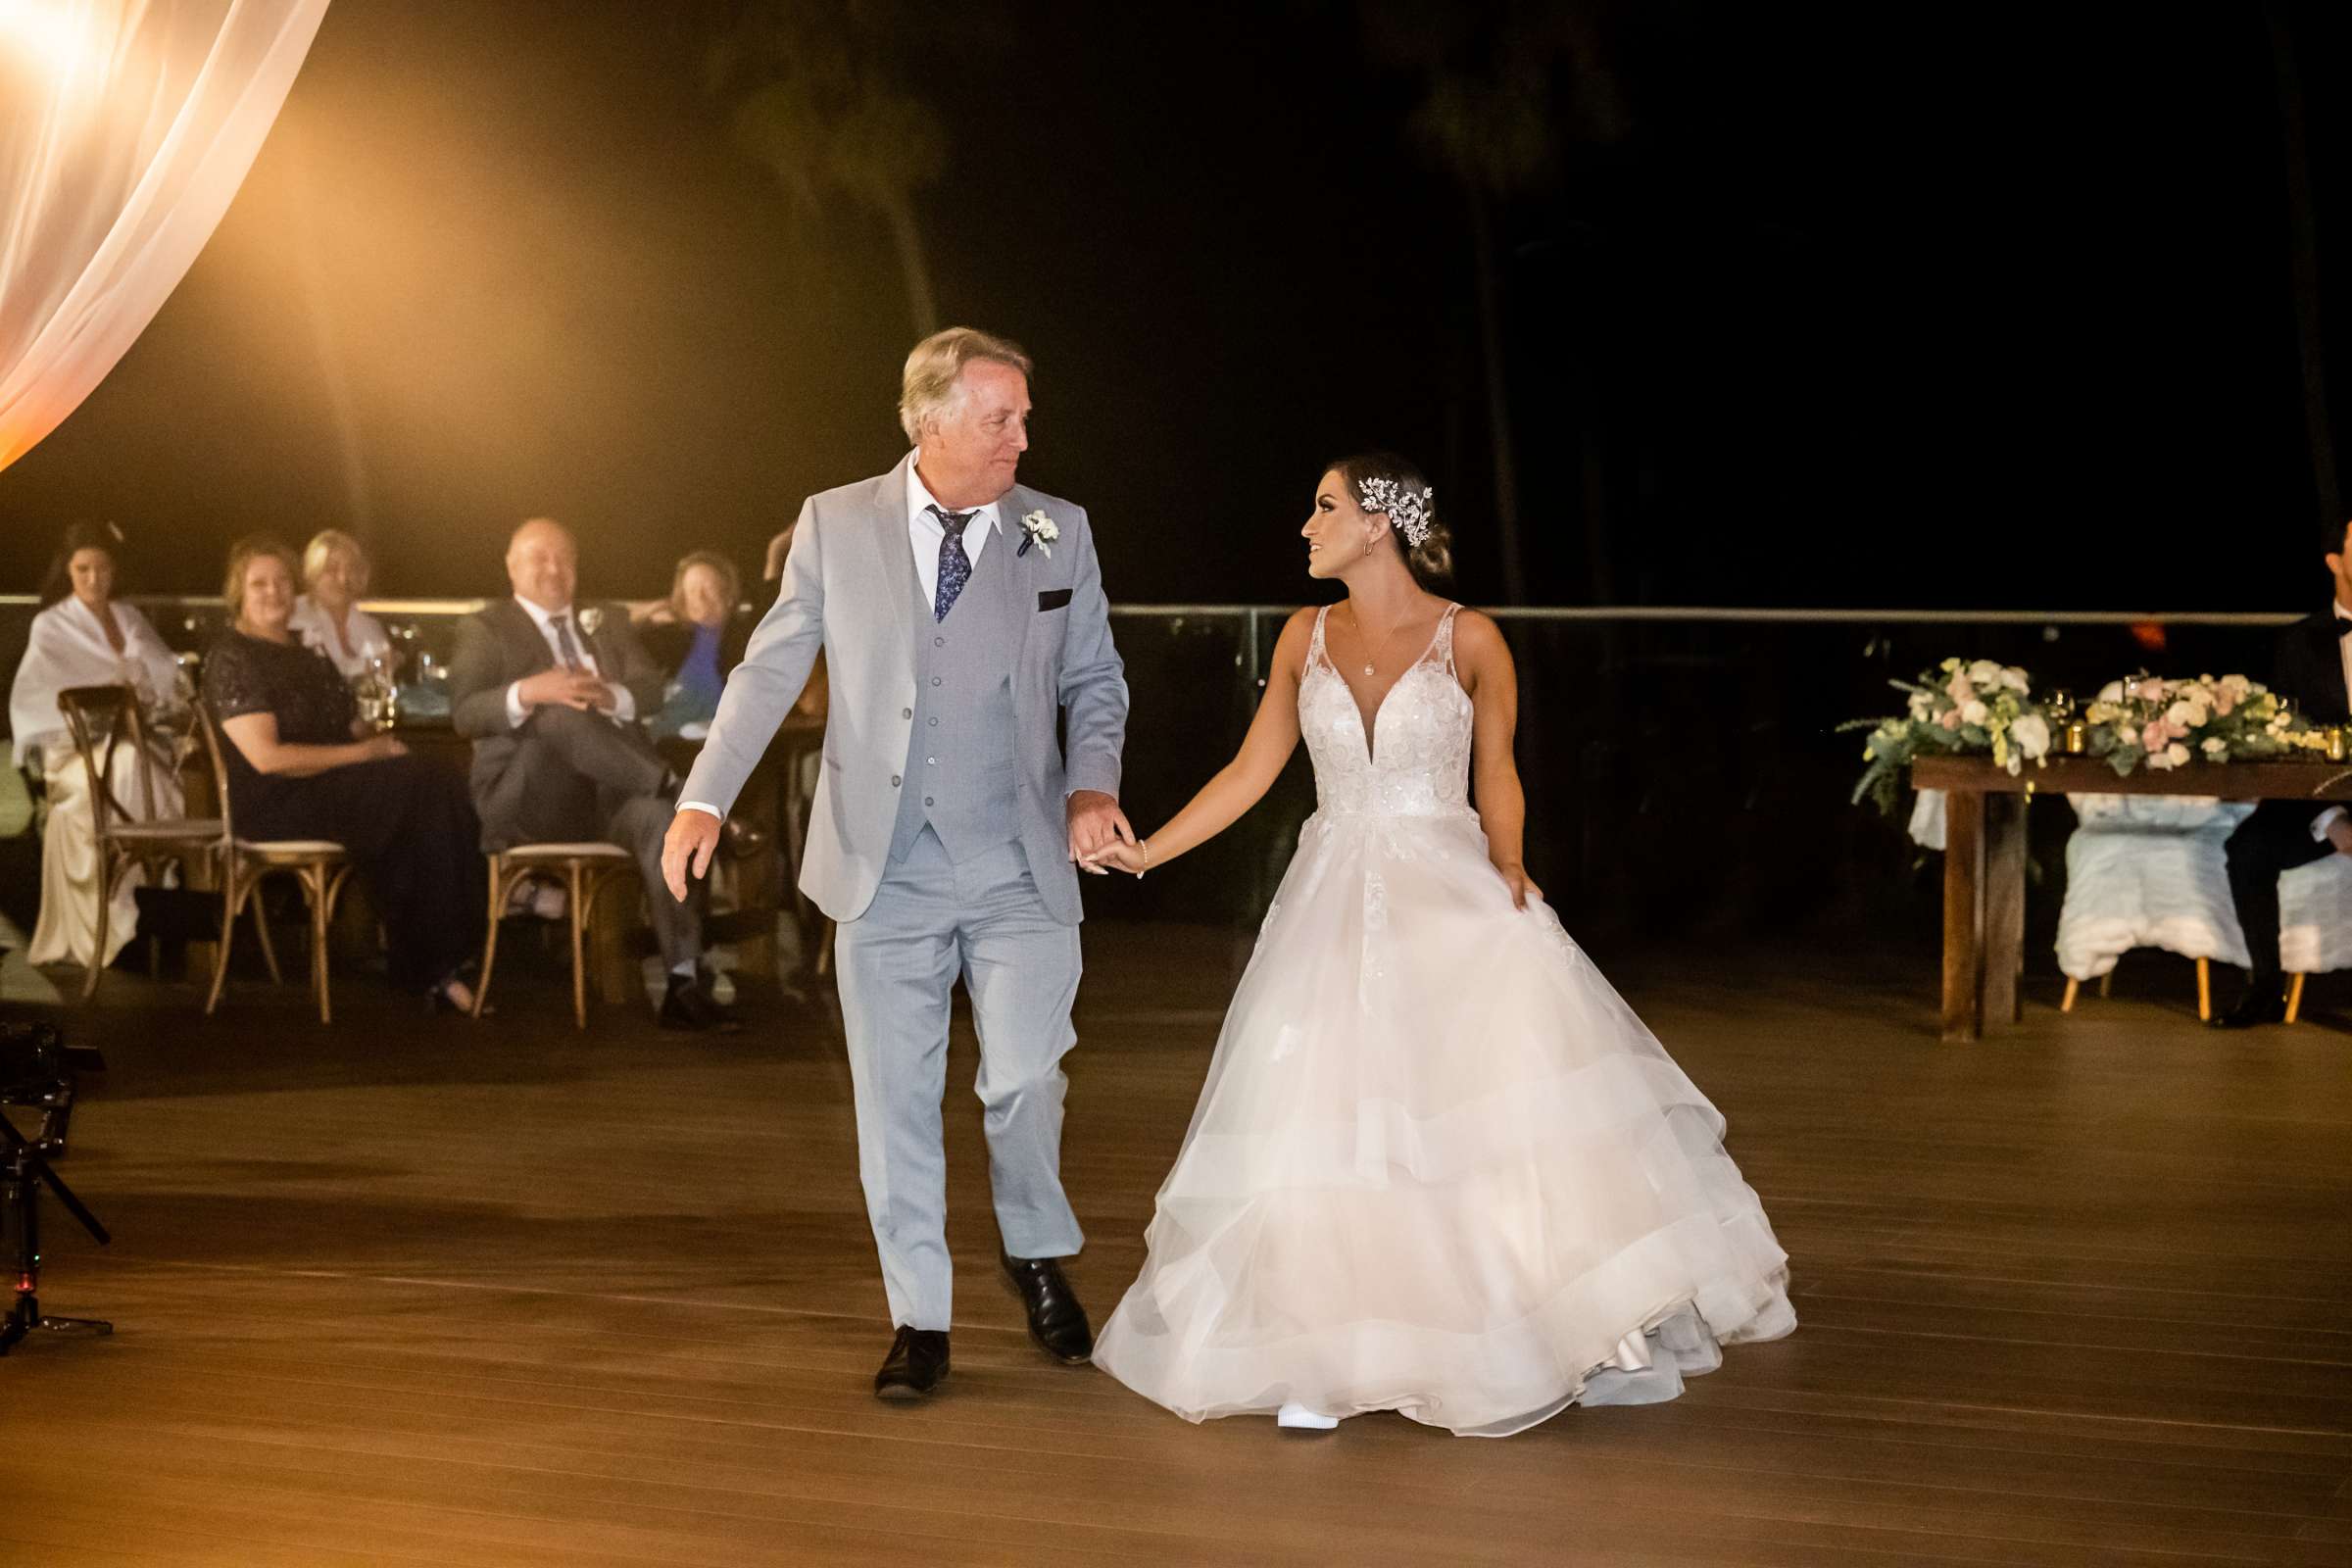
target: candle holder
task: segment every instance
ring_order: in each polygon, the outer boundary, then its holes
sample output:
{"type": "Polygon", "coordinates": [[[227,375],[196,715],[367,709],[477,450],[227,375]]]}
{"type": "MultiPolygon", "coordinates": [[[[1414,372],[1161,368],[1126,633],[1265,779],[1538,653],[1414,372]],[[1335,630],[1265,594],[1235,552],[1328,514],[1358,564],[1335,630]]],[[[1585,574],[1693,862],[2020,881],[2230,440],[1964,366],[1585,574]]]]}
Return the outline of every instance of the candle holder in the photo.
{"type": "Polygon", "coordinates": [[[2087,748],[2087,723],[2080,717],[2068,719],[2064,727],[2064,750],[2067,755],[2074,756],[2085,755],[2087,748]]]}

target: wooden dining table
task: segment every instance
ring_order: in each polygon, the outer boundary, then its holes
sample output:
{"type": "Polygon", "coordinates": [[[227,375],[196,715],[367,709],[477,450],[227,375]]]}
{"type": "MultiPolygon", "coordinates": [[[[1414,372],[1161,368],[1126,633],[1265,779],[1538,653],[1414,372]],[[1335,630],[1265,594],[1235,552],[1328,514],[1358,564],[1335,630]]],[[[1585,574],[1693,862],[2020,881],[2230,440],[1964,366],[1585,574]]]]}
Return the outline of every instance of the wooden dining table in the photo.
{"type": "Polygon", "coordinates": [[[1943,790],[1947,795],[1943,912],[1941,1037],[1947,1041],[1974,1041],[1988,1027],[2012,1026],[2019,1021],[2019,980],[2022,976],[2028,808],[2034,794],[2129,794],[2213,797],[2241,802],[2277,799],[2352,803],[2352,763],[2318,760],[2212,763],[2197,761],[2173,769],[2142,768],[2121,777],[2102,759],[2064,755],[2012,775],[1986,758],[1921,758],[1909,770],[1914,788],[1943,790]]]}

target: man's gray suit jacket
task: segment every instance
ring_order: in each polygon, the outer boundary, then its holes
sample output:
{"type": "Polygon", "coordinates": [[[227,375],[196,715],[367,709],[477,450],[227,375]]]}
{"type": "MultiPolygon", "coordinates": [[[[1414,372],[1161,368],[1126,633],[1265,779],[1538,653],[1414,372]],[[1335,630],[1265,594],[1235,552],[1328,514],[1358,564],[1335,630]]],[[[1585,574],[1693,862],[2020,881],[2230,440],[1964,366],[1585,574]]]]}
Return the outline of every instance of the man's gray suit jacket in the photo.
{"type": "MultiPolygon", "coordinates": [[[[812,496],[802,507],[778,595],[727,683],[706,745],[679,797],[728,809],[802,691],[820,647],[827,661],[829,703],[821,768],[801,877],[802,889],[836,921],[856,920],[870,904],[887,864],[904,789],[920,786],[907,774],[916,699],[916,639],[934,624],[916,574],[906,508],[911,453],[888,473],[812,496]]],[[[1042,900],[1054,920],[1074,925],[1082,918],[1077,874],[1067,856],[1066,798],[1077,789],[1118,794],[1128,696],[1086,512],[1073,504],[1016,484],[997,503],[1003,531],[986,546],[998,590],[1018,599],[1025,626],[1011,674],[1020,841],[1042,900]],[[1042,511],[1059,536],[1024,550],[1023,517],[1042,511]]]]}

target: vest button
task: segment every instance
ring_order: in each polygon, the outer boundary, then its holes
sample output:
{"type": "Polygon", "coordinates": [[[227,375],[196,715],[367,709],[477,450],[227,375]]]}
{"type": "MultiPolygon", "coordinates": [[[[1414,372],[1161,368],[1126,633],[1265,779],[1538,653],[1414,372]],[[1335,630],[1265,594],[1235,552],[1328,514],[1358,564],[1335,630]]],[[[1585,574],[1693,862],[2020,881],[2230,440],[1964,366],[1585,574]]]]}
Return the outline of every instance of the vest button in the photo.
{"type": "Polygon", "coordinates": [[[931,678],[931,684],[936,687],[942,684],[942,677],[935,676],[931,678]]]}
{"type": "Polygon", "coordinates": [[[902,780],[900,775],[892,775],[891,780],[891,785],[895,788],[901,786],[902,780]]]}
{"type": "Polygon", "coordinates": [[[930,727],[936,727],[939,721],[936,716],[931,716],[928,721],[930,727]]]}
{"type": "Polygon", "coordinates": [[[926,759],[926,765],[937,765],[937,760],[936,757],[930,757],[926,759]]]}
{"type": "Polygon", "coordinates": [[[929,808],[935,804],[931,797],[924,797],[924,805],[929,808]]]}
{"type": "Polygon", "coordinates": [[[934,647],[944,647],[945,643],[944,637],[935,637],[934,642],[934,647]]]}
{"type": "Polygon", "coordinates": [[[903,710],[902,714],[903,719],[909,719],[913,716],[912,710],[910,708],[903,710]]]}

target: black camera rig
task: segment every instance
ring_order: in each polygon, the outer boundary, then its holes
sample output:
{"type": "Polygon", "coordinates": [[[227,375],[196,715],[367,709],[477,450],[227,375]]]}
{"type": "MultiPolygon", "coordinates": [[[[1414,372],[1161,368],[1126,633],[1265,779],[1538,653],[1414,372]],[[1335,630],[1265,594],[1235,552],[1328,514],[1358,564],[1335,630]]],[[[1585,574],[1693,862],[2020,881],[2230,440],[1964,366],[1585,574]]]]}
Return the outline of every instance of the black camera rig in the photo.
{"type": "Polygon", "coordinates": [[[0,1356],[36,1330],[63,1335],[94,1336],[111,1333],[111,1325],[99,1321],[51,1317],[41,1314],[37,1299],[40,1260],[37,1200],[39,1189],[45,1186],[95,1240],[105,1246],[111,1239],[106,1229],[59,1178],[51,1161],[64,1154],[80,1073],[104,1071],[104,1059],[96,1050],[69,1046],[53,1024],[0,1022],[0,1229],[13,1228],[16,1240],[15,1301],[0,1325],[0,1356]],[[30,1108],[41,1113],[37,1131],[29,1139],[7,1117],[6,1107],[30,1108]]]}

